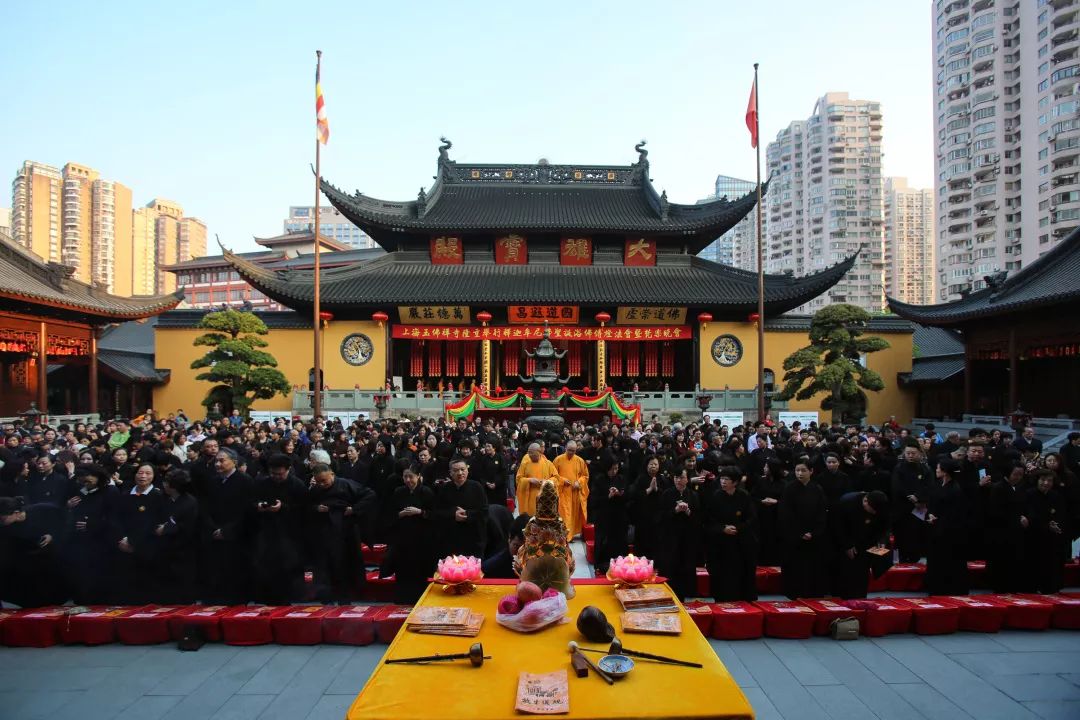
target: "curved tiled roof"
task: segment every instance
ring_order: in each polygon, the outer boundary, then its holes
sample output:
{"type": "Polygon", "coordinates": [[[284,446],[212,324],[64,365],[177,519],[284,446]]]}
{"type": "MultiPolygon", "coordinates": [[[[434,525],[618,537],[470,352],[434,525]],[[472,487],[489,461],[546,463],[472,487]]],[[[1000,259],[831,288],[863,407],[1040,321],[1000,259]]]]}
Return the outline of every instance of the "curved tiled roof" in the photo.
{"type": "Polygon", "coordinates": [[[1054,248],[1032,263],[1004,281],[993,280],[991,286],[953,302],[934,305],[911,305],[888,297],[888,304],[896,314],[923,325],[949,325],[1016,312],[1080,301],[1080,227],[1061,240],[1054,248]]]}

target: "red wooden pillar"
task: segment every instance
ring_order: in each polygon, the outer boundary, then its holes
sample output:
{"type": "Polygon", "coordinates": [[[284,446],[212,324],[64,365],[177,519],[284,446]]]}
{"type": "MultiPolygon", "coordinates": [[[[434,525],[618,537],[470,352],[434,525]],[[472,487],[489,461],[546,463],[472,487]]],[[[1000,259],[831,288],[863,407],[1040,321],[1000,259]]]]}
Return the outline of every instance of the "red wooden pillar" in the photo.
{"type": "Polygon", "coordinates": [[[93,325],[90,329],[89,384],[89,405],[88,412],[96,415],[99,411],[98,405],[99,401],[98,396],[99,379],[98,370],[98,346],[99,328],[93,325]]]}
{"type": "Polygon", "coordinates": [[[39,348],[38,367],[38,409],[44,414],[48,414],[47,401],[47,355],[48,351],[47,342],[47,327],[45,321],[41,321],[39,329],[39,339],[38,344],[39,348]]]}

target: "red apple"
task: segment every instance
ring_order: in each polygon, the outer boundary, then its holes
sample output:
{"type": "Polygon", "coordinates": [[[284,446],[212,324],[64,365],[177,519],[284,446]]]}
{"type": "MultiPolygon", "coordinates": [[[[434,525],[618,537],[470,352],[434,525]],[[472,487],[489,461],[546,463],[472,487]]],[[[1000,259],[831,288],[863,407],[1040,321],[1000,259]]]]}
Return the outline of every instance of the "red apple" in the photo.
{"type": "Polygon", "coordinates": [[[502,597],[498,605],[498,613],[504,615],[515,615],[521,611],[523,604],[516,595],[511,594],[502,597]]]}
{"type": "Polygon", "coordinates": [[[524,605],[542,598],[542,592],[539,586],[531,582],[523,581],[517,585],[516,592],[518,598],[524,605]]]}

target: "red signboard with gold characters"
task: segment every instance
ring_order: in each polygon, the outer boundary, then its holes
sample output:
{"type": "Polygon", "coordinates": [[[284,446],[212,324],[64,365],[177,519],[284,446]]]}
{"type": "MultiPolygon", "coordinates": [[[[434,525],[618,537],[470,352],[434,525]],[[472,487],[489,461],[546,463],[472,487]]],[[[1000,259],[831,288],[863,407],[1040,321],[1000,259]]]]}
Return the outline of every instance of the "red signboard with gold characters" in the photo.
{"type": "Polygon", "coordinates": [[[579,317],[579,310],[578,306],[554,305],[510,305],[507,314],[508,322],[516,324],[523,323],[541,323],[546,321],[550,324],[577,324],[579,317]]]}
{"type": "MultiPolygon", "coordinates": [[[[392,338],[398,339],[499,340],[541,340],[545,329],[543,325],[493,326],[481,327],[460,327],[425,325],[393,325],[392,338]]],[[[630,342],[691,340],[693,336],[691,326],[615,327],[552,326],[548,328],[551,340],[597,340],[630,342]]]]}
{"type": "Polygon", "coordinates": [[[624,265],[629,266],[654,266],[656,263],[656,244],[655,240],[643,238],[627,238],[625,244],[624,265]]]}
{"type": "Polygon", "coordinates": [[[527,263],[527,241],[523,236],[515,234],[510,234],[496,239],[495,244],[495,260],[496,264],[519,265],[523,265],[527,263]]]}
{"type": "Polygon", "coordinates": [[[562,237],[560,245],[560,264],[572,266],[586,266],[592,264],[592,247],[591,238],[587,237],[562,237]]]}
{"type": "Polygon", "coordinates": [[[437,236],[430,239],[430,251],[432,264],[463,264],[463,245],[460,236],[437,236]]]}

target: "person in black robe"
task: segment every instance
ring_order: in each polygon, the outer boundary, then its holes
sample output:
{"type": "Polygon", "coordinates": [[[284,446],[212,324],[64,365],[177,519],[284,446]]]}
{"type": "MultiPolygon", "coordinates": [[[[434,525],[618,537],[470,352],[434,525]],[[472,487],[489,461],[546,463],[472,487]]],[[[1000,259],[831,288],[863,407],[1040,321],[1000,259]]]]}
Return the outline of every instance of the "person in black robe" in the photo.
{"type": "Polygon", "coordinates": [[[929,528],[929,540],[927,552],[925,587],[929,595],[965,595],[969,592],[966,543],[970,529],[971,514],[968,506],[967,496],[957,481],[963,469],[957,461],[941,456],[936,469],[937,482],[930,492],[928,503],[926,522],[929,528]]]}
{"type": "Polygon", "coordinates": [[[780,542],[783,591],[790,599],[822,597],[827,590],[828,551],[827,524],[827,503],[824,492],[818,484],[812,482],[813,472],[810,458],[802,455],[794,464],[795,481],[788,484],[781,497],[778,509],[778,526],[780,542]]]}
{"type": "Polygon", "coordinates": [[[484,441],[479,454],[471,461],[469,475],[482,485],[485,491],[489,505],[500,505],[506,508],[507,492],[507,471],[501,453],[501,445],[497,439],[484,441]]]}
{"type": "Polygon", "coordinates": [[[696,568],[699,551],[702,515],[699,497],[689,486],[689,473],[682,471],[674,478],[671,485],[662,490],[658,504],[657,524],[660,540],[657,557],[659,574],[667,577],[670,586],[680,600],[697,595],[696,584],[696,568]]]}
{"type": "Polygon", "coordinates": [[[449,462],[450,482],[441,484],[436,490],[435,514],[439,533],[440,557],[451,555],[462,555],[483,558],[487,535],[488,503],[487,496],[480,484],[468,478],[469,468],[467,461],[458,455],[449,462]]]}
{"type": "Polygon", "coordinates": [[[81,605],[102,604],[107,602],[111,578],[112,539],[113,523],[112,518],[118,495],[117,489],[108,483],[109,474],[101,465],[80,465],[76,470],[76,478],[81,490],[67,501],[67,538],[63,548],[63,557],[67,580],[75,603],[81,605]]]}
{"type": "Polygon", "coordinates": [[[986,561],[990,555],[993,542],[988,527],[987,516],[993,484],[992,468],[990,463],[986,458],[986,445],[980,442],[974,442],[968,445],[965,459],[961,461],[961,467],[956,479],[965,496],[968,513],[968,531],[965,545],[967,552],[967,559],[986,561]]]}
{"type": "Polygon", "coordinates": [[[64,530],[65,511],[51,503],[23,504],[19,498],[1,497],[0,502],[0,599],[23,608],[62,604],[69,595],[59,559],[61,552],[60,539],[64,530]]]}
{"type": "Polygon", "coordinates": [[[612,559],[626,554],[628,550],[627,536],[629,525],[627,483],[621,472],[621,462],[613,455],[602,455],[598,465],[599,475],[594,478],[590,469],[590,493],[589,502],[594,505],[590,513],[594,519],[597,542],[594,557],[596,570],[602,573],[606,572],[612,559]],[[594,502],[593,487],[597,495],[594,502]]]}
{"type": "Polygon", "coordinates": [[[206,574],[204,600],[211,603],[228,605],[244,603],[250,599],[249,575],[250,561],[247,526],[248,511],[253,482],[250,476],[237,470],[238,455],[230,449],[218,450],[215,461],[216,475],[209,479],[205,489],[206,499],[202,506],[202,519],[203,565],[206,574]]]}
{"type": "Polygon", "coordinates": [[[366,446],[362,445],[348,445],[345,451],[343,460],[337,473],[339,477],[344,477],[361,485],[370,487],[370,459],[367,455],[366,446]]]}
{"type": "Polygon", "coordinates": [[[839,499],[827,513],[833,548],[832,581],[833,594],[844,599],[863,598],[867,596],[871,558],[867,550],[876,546],[883,546],[887,540],[888,522],[888,497],[881,491],[847,493],[839,499]]]}
{"type": "Polygon", "coordinates": [[[896,464],[892,477],[892,488],[890,506],[892,510],[892,526],[901,562],[916,562],[926,555],[927,527],[924,520],[913,513],[925,511],[931,485],[931,471],[924,461],[920,450],[915,444],[904,447],[902,460],[896,464]]]}
{"type": "Polygon", "coordinates": [[[756,504],[758,518],[759,538],[758,564],[765,566],[779,566],[780,560],[778,526],[778,505],[787,481],[787,472],[782,461],[774,458],[767,461],[763,469],[763,475],[749,482],[749,491],[756,504]]]}
{"type": "Polygon", "coordinates": [[[304,515],[307,509],[308,487],[292,471],[292,460],[284,454],[274,454],[268,460],[268,473],[255,480],[249,506],[252,537],[253,598],[257,602],[272,605],[282,605],[300,599],[305,560],[303,530],[304,515]]]}
{"type": "Polygon", "coordinates": [[[68,498],[73,495],[76,490],[66,473],[60,471],[55,465],[52,457],[45,451],[34,462],[28,475],[17,477],[15,495],[23,497],[26,505],[50,504],[60,508],[64,508],[68,498]]]}
{"type": "Polygon", "coordinates": [[[991,491],[987,512],[988,529],[993,542],[988,567],[992,589],[998,593],[1026,592],[1028,588],[1029,574],[1025,565],[1026,556],[1025,543],[1029,526],[1027,492],[1025,486],[1025,465],[1016,462],[1010,469],[1005,480],[994,483],[991,491]]]}
{"type": "Polygon", "coordinates": [[[191,486],[192,493],[200,499],[208,496],[210,487],[217,474],[216,460],[219,447],[218,441],[214,438],[208,438],[200,443],[192,444],[198,446],[198,457],[186,464],[185,468],[189,473],[192,481],[191,486]]]}
{"type": "Polygon", "coordinates": [[[1060,592],[1064,585],[1064,564],[1069,557],[1071,546],[1067,507],[1065,500],[1055,487],[1055,476],[1053,471],[1044,469],[1036,473],[1036,487],[1028,489],[1028,515],[1029,523],[1025,545],[1027,559],[1026,566],[1029,573],[1028,587],[1038,593],[1049,594],[1060,592]]]}
{"type": "Polygon", "coordinates": [[[316,598],[321,602],[346,602],[363,589],[366,580],[359,550],[359,532],[367,516],[376,510],[377,496],[370,489],[335,476],[328,464],[317,463],[312,466],[313,481],[308,493],[308,504],[305,534],[308,558],[312,568],[316,598]]]}
{"type": "Polygon", "coordinates": [[[635,554],[639,556],[652,557],[659,557],[662,540],[658,525],[664,508],[661,497],[672,484],[671,480],[660,472],[660,460],[651,456],[646,462],[644,472],[631,487],[628,506],[631,520],[634,527],[633,537],[635,554]]]}
{"type": "Polygon", "coordinates": [[[150,464],[143,464],[136,471],[133,487],[127,492],[119,492],[113,517],[113,579],[115,593],[112,598],[113,603],[138,605],[151,601],[155,595],[159,544],[155,529],[163,522],[164,497],[160,489],[154,486],[154,467],[150,464]]]}
{"type": "Polygon", "coordinates": [[[814,473],[814,479],[822,488],[825,493],[828,506],[830,511],[840,499],[852,490],[851,484],[847,474],[841,469],[842,463],[837,453],[827,453],[823,460],[824,468],[814,473]]]}
{"type": "Polygon", "coordinates": [[[483,561],[482,570],[485,578],[502,579],[514,579],[518,577],[513,568],[513,560],[525,540],[524,535],[525,528],[531,517],[528,513],[520,513],[512,522],[508,531],[508,536],[502,547],[483,561]]]}
{"type": "Polygon", "coordinates": [[[198,562],[200,521],[198,500],[188,492],[191,482],[189,474],[183,469],[173,469],[165,475],[163,483],[164,501],[162,511],[162,521],[154,531],[159,539],[158,584],[155,602],[173,604],[192,604],[198,597],[198,562]]]}
{"type": "Polygon", "coordinates": [[[403,471],[403,485],[394,490],[392,505],[394,515],[390,530],[388,549],[381,570],[381,576],[395,575],[394,602],[407,605],[413,605],[423,592],[435,568],[435,556],[433,549],[436,497],[433,490],[422,484],[421,471],[419,465],[414,465],[403,471]]]}
{"type": "Polygon", "coordinates": [[[711,593],[716,601],[757,600],[756,573],[759,541],[756,504],[746,491],[739,488],[741,470],[733,467],[724,467],[720,469],[718,487],[708,495],[703,503],[703,525],[706,541],[706,562],[709,573],[711,593]]]}
{"type": "Polygon", "coordinates": [[[884,452],[876,448],[871,448],[863,455],[862,464],[855,476],[852,489],[862,492],[882,491],[887,497],[891,491],[891,475],[885,466],[884,452]]]}

